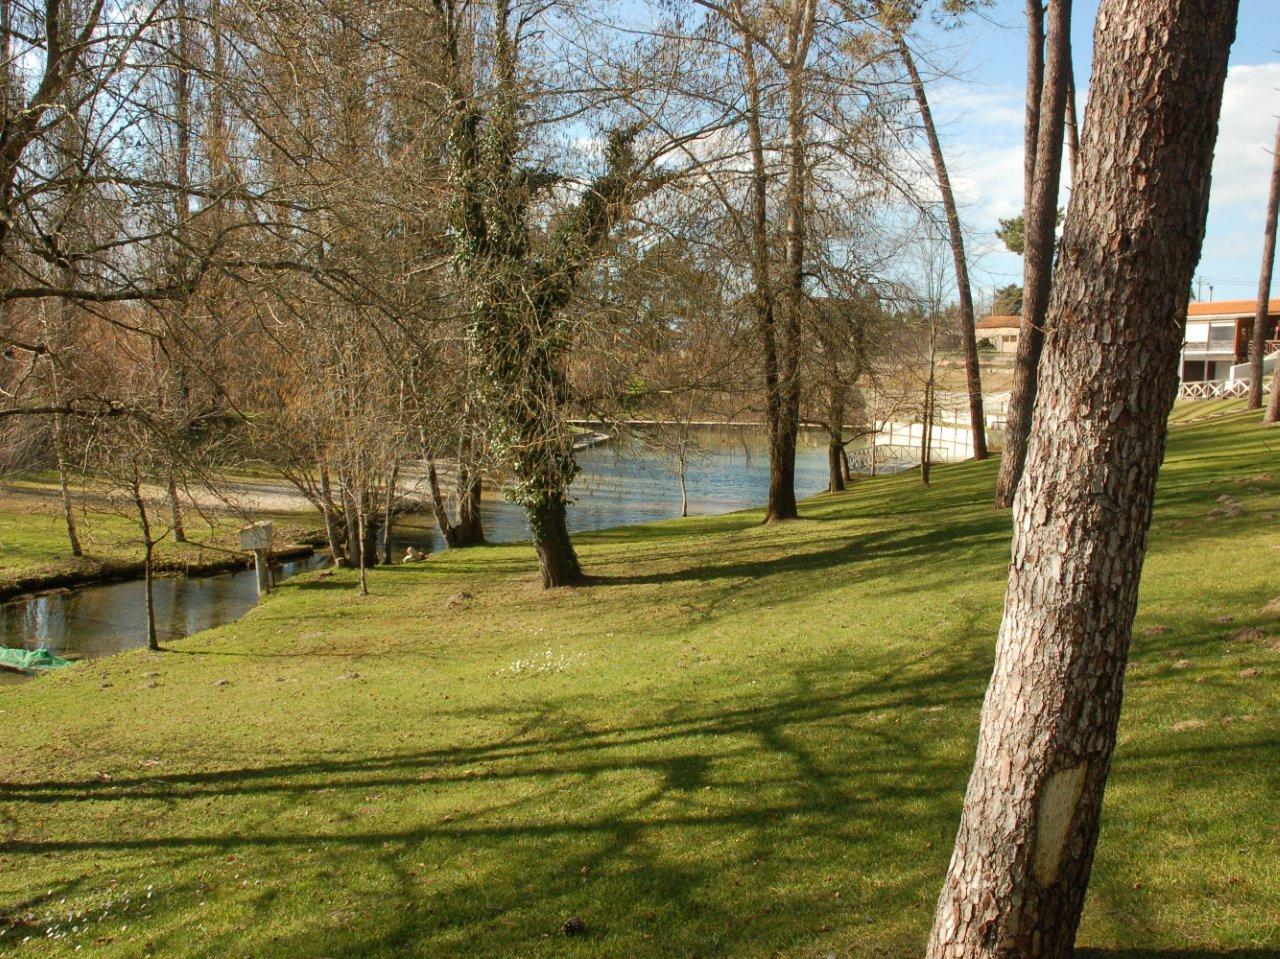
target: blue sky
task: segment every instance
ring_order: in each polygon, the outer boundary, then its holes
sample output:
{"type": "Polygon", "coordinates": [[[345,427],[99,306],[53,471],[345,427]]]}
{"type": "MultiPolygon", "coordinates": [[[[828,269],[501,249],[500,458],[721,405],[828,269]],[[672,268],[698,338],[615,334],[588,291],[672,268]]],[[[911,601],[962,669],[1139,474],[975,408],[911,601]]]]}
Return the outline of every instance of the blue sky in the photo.
{"type": "MultiPolygon", "coordinates": [[[[928,31],[925,39],[935,47],[931,59],[951,76],[934,83],[932,96],[973,249],[975,285],[986,291],[1009,282],[1021,282],[1021,260],[1004,250],[992,235],[998,218],[1020,212],[1022,191],[1022,117],[1025,77],[1024,0],[999,0],[980,18],[970,18],[961,29],[947,32],[928,31]]],[[[1232,51],[1217,151],[1206,239],[1198,275],[1204,277],[1204,299],[1214,285],[1214,299],[1252,298],[1256,292],[1271,155],[1280,103],[1280,0],[1241,0],[1239,31],[1232,51]]],[[[1074,0],[1073,55],[1079,91],[1079,112],[1083,114],[1097,0],[1074,0]]]]}

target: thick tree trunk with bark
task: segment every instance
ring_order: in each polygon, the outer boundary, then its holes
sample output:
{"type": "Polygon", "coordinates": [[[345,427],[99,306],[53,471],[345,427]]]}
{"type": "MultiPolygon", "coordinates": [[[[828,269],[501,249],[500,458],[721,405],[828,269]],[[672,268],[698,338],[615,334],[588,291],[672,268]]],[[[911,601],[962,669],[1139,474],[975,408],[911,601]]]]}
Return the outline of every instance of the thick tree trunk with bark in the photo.
{"type": "Polygon", "coordinates": [[[1280,423],[1280,363],[1277,363],[1272,378],[1271,391],[1263,422],[1267,424],[1275,424],[1280,423]]]}
{"type": "Polygon", "coordinates": [[[527,510],[539,561],[543,588],[583,585],[586,581],[567,529],[567,505],[563,498],[554,498],[527,510]]]}
{"type": "Polygon", "coordinates": [[[1265,225],[1264,242],[1258,290],[1258,297],[1250,347],[1250,388],[1246,409],[1255,410],[1262,408],[1264,389],[1264,363],[1269,321],[1269,302],[1275,255],[1277,215],[1280,210],[1280,123],[1278,123],[1275,144],[1273,151],[1273,163],[1265,225]]]}
{"type": "Polygon", "coordinates": [[[982,460],[988,457],[980,370],[973,302],[962,229],[951,183],[924,86],[911,53],[904,40],[899,35],[897,42],[899,53],[911,81],[930,151],[948,225],[949,239],[953,258],[959,304],[959,330],[964,352],[967,390],[969,403],[974,459],[982,460]]]}
{"type": "Polygon", "coordinates": [[[1025,478],[1016,497],[1010,577],[991,684],[983,707],[980,739],[954,852],[935,918],[928,959],[1070,958],[1097,839],[1103,794],[1116,738],[1123,680],[1156,482],[1177,382],[1189,287],[1203,236],[1217,121],[1236,14],[1235,0],[1102,0],[1096,28],[1092,89],[1084,125],[1079,170],[1055,278],[1050,331],[1025,478]]]}
{"type": "Polygon", "coordinates": [[[1051,285],[1068,74],[1070,70],[1070,28],[1071,0],[1050,0],[1048,11],[1047,52],[1041,96],[1030,197],[1025,213],[1024,292],[1020,331],[1007,418],[1006,433],[995,503],[1000,508],[1011,506],[1024,465],[1038,381],[1038,371],[1045,333],[1045,321],[1051,285]]]}

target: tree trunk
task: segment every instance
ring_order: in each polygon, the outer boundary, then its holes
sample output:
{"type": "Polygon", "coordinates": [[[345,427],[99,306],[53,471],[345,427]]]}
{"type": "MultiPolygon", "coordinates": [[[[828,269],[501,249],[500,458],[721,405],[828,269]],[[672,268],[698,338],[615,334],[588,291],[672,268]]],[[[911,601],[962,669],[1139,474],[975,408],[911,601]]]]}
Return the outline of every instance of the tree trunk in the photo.
{"type": "Polygon", "coordinates": [[[144,544],[144,583],[146,618],[147,643],[149,650],[159,651],[154,601],[154,551],[155,543],[152,536],[151,525],[145,502],[141,494],[141,483],[136,477],[131,488],[132,497],[138,517],[144,544]]]}
{"type": "Polygon", "coordinates": [[[526,509],[539,561],[543,588],[582,585],[587,583],[567,529],[567,508],[564,498],[554,497],[537,506],[526,509]]]}
{"type": "Polygon", "coordinates": [[[458,545],[462,547],[480,545],[485,543],[481,509],[483,489],[483,479],[480,473],[468,467],[464,461],[459,467],[458,496],[459,501],[457,531],[458,545]]]}
{"type": "MultiPolygon", "coordinates": [[[[744,30],[741,36],[743,65],[746,77],[747,109],[746,120],[751,160],[750,196],[751,202],[752,280],[758,329],[761,339],[766,407],[765,414],[770,461],[770,485],[766,520],[777,510],[786,511],[787,503],[777,501],[785,496],[786,483],[784,462],[780,458],[780,431],[784,430],[783,417],[783,402],[777,344],[776,315],[769,260],[767,195],[768,179],[763,143],[759,81],[753,42],[744,30]]],[[[795,512],[793,492],[790,510],[795,512]]]]}
{"type": "Polygon", "coordinates": [[[362,555],[363,545],[363,537],[361,533],[361,527],[354,498],[344,483],[343,496],[344,519],[346,530],[347,561],[349,565],[358,568],[362,568],[364,564],[362,555]]]}
{"type": "Polygon", "coordinates": [[[852,481],[853,478],[846,444],[842,443],[840,449],[840,455],[842,470],[843,481],[847,484],[852,481]]]}
{"type": "Polygon", "coordinates": [[[828,449],[829,493],[844,492],[846,487],[843,472],[841,458],[844,446],[833,438],[829,438],[828,449]]]}
{"type": "Polygon", "coordinates": [[[340,568],[348,565],[348,561],[344,553],[337,528],[337,519],[335,515],[337,508],[334,502],[330,478],[327,467],[322,467],[320,473],[321,489],[323,498],[322,510],[327,539],[335,566],[340,568]]]}
{"type": "Polygon", "coordinates": [[[83,549],[78,534],[70,488],[66,455],[65,418],[60,414],[54,414],[54,439],[56,462],[59,479],[59,486],[65,524],[72,556],[77,557],[83,556],[83,549]]]}
{"type": "Polygon", "coordinates": [[[392,531],[395,515],[395,504],[399,472],[399,463],[393,463],[389,473],[388,483],[385,493],[382,530],[383,536],[383,565],[392,565],[393,561],[392,550],[392,531]]]}
{"type": "Polygon", "coordinates": [[[681,456],[679,464],[678,475],[681,498],[681,517],[684,518],[688,517],[688,498],[686,476],[686,466],[684,458],[681,456]]]}
{"type": "Polygon", "coordinates": [[[786,208],[787,212],[784,281],[785,322],[780,360],[780,407],[776,441],[770,444],[771,460],[771,480],[765,522],[770,523],[799,518],[794,488],[795,462],[799,425],[802,312],[805,306],[804,269],[806,229],[807,131],[806,76],[808,53],[813,34],[816,11],[816,0],[801,0],[792,10],[788,27],[787,90],[787,165],[786,208]]]}
{"type": "Polygon", "coordinates": [[[461,545],[458,541],[458,531],[449,518],[446,505],[442,494],[434,461],[430,461],[428,468],[428,480],[433,512],[438,526],[448,548],[457,548],[461,545]]]}
{"type": "Polygon", "coordinates": [[[1263,421],[1266,424],[1275,424],[1280,423],[1280,361],[1273,372],[1270,397],[1263,421]]]}
{"type": "Polygon", "coordinates": [[[1265,225],[1264,243],[1253,332],[1250,348],[1250,387],[1246,409],[1255,410],[1262,408],[1264,389],[1264,363],[1269,321],[1269,301],[1275,254],[1277,219],[1277,214],[1280,209],[1280,123],[1278,123],[1273,156],[1273,163],[1265,225]]]}
{"type": "Polygon", "coordinates": [[[974,459],[981,460],[988,458],[981,380],[976,332],[976,322],[962,229],[948,172],[924,86],[909,49],[900,35],[897,40],[899,53],[911,81],[929,146],[948,225],[950,246],[952,251],[959,304],[959,331],[964,351],[974,459]]]}
{"type": "Polygon", "coordinates": [[[175,542],[182,543],[187,542],[175,476],[170,472],[167,478],[167,493],[171,514],[172,530],[175,542]]]}
{"type": "Polygon", "coordinates": [[[930,481],[932,420],[933,394],[933,379],[931,373],[930,380],[926,383],[922,416],[922,432],[920,454],[920,476],[923,484],[928,485],[930,481]]]}
{"type": "Polygon", "coordinates": [[[1012,563],[993,675],[983,708],[979,743],[956,842],[927,953],[929,959],[1067,959],[1071,956],[1098,834],[1103,793],[1116,737],[1124,674],[1157,476],[1176,390],[1189,287],[1203,236],[1217,120],[1236,15],[1235,0],[1103,0],[1098,16],[1092,90],[1084,124],[1078,186],[1074,193],[1056,273],[1044,375],[1022,489],[1015,505],[1012,563]]]}
{"type": "Polygon", "coordinates": [[[1076,107],[1076,89],[1073,65],[1068,63],[1067,96],[1065,108],[1067,144],[1068,176],[1069,182],[1074,188],[1079,151],[1079,132],[1076,107]]]}
{"type": "Polygon", "coordinates": [[[1051,284],[1068,72],[1070,67],[1070,26],[1071,0],[1050,0],[1048,11],[1047,59],[1045,64],[1030,201],[1025,212],[1024,297],[1001,468],[997,485],[996,506],[1003,508],[1011,505],[1023,471],[1038,380],[1038,369],[1044,341],[1045,321],[1051,284]]]}
{"type": "Polygon", "coordinates": [[[366,497],[362,494],[356,499],[355,512],[359,550],[357,556],[358,578],[359,583],[358,590],[360,595],[367,596],[368,592],[367,573],[369,564],[368,559],[369,544],[368,540],[364,501],[366,497]]]}
{"type": "Polygon", "coordinates": [[[442,494],[435,465],[432,461],[427,472],[432,502],[433,513],[446,544],[451,549],[483,544],[484,536],[480,510],[482,480],[479,475],[468,477],[464,466],[458,466],[461,473],[458,483],[459,507],[457,524],[450,520],[446,503],[442,494]]]}

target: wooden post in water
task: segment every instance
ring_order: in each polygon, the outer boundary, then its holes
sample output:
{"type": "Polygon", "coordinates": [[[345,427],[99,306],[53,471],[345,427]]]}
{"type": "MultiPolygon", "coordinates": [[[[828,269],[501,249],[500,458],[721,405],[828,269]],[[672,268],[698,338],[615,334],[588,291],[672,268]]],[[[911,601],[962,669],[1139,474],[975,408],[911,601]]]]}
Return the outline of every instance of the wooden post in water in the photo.
{"type": "Polygon", "coordinates": [[[258,522],[241,529],[239,535],[242,549],[252,552],[254,556],[257,588],[259,599],[270,592],[270,553],[272,546],[272,524],[268,522],[258,522]]]}

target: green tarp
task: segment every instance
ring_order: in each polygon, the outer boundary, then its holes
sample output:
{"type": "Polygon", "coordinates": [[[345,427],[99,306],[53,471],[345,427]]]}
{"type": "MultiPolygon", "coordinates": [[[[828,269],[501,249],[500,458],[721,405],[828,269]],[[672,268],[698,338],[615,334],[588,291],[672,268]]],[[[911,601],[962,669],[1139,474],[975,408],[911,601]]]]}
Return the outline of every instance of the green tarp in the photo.
{"type": "Polygon", "coordinates": [[[29,650],[25,649],[0,648],[0,668],[6,668],[29,672],[51,669],[70,665],[70,661],[62,659],[54,655],[46,649],[29,650]]]}

